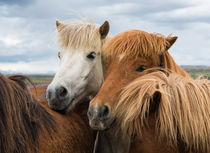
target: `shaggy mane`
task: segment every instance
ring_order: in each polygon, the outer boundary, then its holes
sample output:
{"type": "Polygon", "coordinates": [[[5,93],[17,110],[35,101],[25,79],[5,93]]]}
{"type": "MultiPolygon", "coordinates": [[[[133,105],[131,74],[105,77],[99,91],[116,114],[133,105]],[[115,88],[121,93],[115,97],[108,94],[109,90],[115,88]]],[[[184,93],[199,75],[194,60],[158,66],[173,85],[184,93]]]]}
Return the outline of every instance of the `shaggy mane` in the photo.
{"type": "Polygon", "coordinates": [[[101,51],[101,47],[106,40],[107,39],[103,39],[102,41],[99,31],[99,28],[100,26],[94,23],[81,22],[77,21],[78,22],[68,22],[70,23],[60,25],[59,28],[57,38],[58,36],[58,41],[59,41],[62,48],[84,49],[85,48],[95,49],[96,53],[97,51],[99,52],[101,51]]]}
{"type": "Polygon", "coordinates": [[[115,56],[114,57],[124,54],[127,57],[150,57],[154,55],[159,55],[166,51],[166,45],[168,45],[168,42],[166,41],[166,37],[158,33],[155,33],[151,34],[144,31],[138,30],[130,30],[128,31],[122,32],[118,34],[111,39],[104,45],[103,49],[103,53],[105,57],[115,56]]]}
{"type": "MultiPolygon", "coordinates": [[[[167,139],[171,145],[177,145],[180,140],[184,142],[189,149],[198,152],[203,152],[205,153],[210,152],[210,80],[193,80],[193,79],[181,76],[175,73],[171,73],[160,71],[158,71],[146,74],[138,78],[124,88],[118,101],[115,110],[117,118],[118,118],[124,133],[130,133],[128,134],[136,133],[140,135],[142,134],[143,130],[147,129],[150,115],[151,100],[153,103],[157,103],[158,106],[155,111],[155,128],[157,139],[167,139]],[[160,93],[159,100],[154,101],[153,96],[156,93],[160,93]]],[[[149,69],[145,74],[150,71],[149,69]]]]}
{"type": "Polygon", "coordinates": [[[44,134],[42,130],[46,128],[46,131],[56,131],[56,123],[52,116],[38,103],[33,99],[29,92],[27,87],[30,83],[30,81],[27,77],[20,75],[11,75],[6,77],[0,74],[0,133],[0,153],[26,153],[30,152],[32,153],[36,153],[39,146],[39,136],[41,133],[44,134]]]}

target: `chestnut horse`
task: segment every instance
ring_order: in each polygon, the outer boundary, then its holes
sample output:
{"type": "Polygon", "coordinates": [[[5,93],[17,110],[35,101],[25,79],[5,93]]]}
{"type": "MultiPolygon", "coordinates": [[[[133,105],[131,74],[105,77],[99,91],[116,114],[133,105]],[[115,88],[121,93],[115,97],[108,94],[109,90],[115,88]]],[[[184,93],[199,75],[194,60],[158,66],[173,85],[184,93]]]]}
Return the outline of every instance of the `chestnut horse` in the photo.
{"type": "Polygon", "coordinates": [[[53,111],[47,106],[46,101],[38,102],[32,97],[27,88],[28,84],[28,80],[26,77],[19,75],[4,76],[0,74],[0,118],[1,116],[0,127],[1,134],[0,141],[0,152],[3,153],[73,153],[92,153],[93,147],[94,138],[91,133],[92,133],[81,118],[80,116],[75,113],[71,112],[65,115],[62,115],[53,111]]]}
{"type": "MultiPolygon", "coordinates": [[[[91,102],[89,108],[88,114],[90,125],[93,128],[99,130],[104,130],[110,127],[116,119],[114,113],[114,106],[119,96],[122,89],[132,81],[142,75],[144,70],[150,68],[159,67],[170,70],[181,75],[186,77],[190,77],[187,73],[178,66],[168,52],[168,50],[175,42],[177,38],[176,36],[172,37],[172,36],[165,37],[160,34],[151,34],[143,31],[137,30],[130,30],[116,35],[107,42],[104,47],[103,54],[107,65],[106,76],[105,81],[102,86],[95,98],[91,102]]],[[[130,152],[138,152],[142,151],[142,148],[146,148],[144,152],[157,152],[158,150],[163,153],[168,152],[173,152],[171,148],[167,149],[167,144],[166,142],[163,148],[162,144],[156,141],[153,136],[155,131],[144,131],[147,133],[143,133],[148,137],[135,137],[135,133],[131,139],[136,141],[131,144],[131,148],[130,152]],[[156,148],[153,151],[152,148],[156,148]]],[[[174,152],[178,152],[179,148],[178,150],[174,150],[174,152]]]]}
{"type": "MultiPolygon", "coordinates": [[[[163,146],[167,144],[172,148],[179,147],[181,153],[184,146],[180,146],[180,141],[184,142],[186,148],[185,152],[189,152],[210,153],[210,81],[204,79],[202,80],[193,80],[192,78],[184,77],[175,73],[170,73],[154,69],[152,71],[148,69],[145,74],[128,84],[121,93],[119,99],[116,103],[115,112],[119,122],[124,132],[130,135],[134,133],[141,137],[145,137],[145,131],[150,130],[155,131],[153,136],[156,141],[165,142],[163,146]]],[[[147,152],[143,149],[142,147],[142,152],[147,152]]]]}

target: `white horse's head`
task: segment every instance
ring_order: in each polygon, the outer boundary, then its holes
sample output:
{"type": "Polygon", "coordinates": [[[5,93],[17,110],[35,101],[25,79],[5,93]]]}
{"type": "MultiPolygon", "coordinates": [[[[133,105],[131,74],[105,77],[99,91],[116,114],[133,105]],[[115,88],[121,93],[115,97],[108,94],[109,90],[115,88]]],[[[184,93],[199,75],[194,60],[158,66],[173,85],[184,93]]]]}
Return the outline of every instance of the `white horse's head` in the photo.
{"type": "Polygon", "coordinates": [[[96,25],[98,24],[90,23],[74,22],[66,24],[56,20],[56,24],[58,32],[58,39],[60,43],[60,51],[58,55],[60,59],[60,67],[56,74],[54,78],[48,87],[47,91],[46,96],[48,100],[48,104],[52,109],[65,112],[73,108],[78,102],[87,97],[96,94],[104,80],[102,62],[101,55],[102,47],[107,39],[109,30],[109,24],[106,20],[101,26],[96,25]]]}

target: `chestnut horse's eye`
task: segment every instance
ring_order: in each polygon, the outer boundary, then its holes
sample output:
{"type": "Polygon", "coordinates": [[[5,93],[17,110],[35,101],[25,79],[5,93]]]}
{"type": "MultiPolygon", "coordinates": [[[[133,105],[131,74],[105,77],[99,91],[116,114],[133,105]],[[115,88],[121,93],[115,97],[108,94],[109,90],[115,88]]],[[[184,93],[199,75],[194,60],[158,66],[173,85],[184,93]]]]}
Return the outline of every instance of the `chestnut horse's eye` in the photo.
{"type": "Polygon", "coordinates": [[[58,56],[60,60],[60,52],[58,52],[58,56]]]}
{"type": "Polygon", "coordinates": [[[93,60],[95,58],[96,54],[94,51],[89,54],[87,56],[88,59],[93,60]]]}
{"type": "Polygon", "coordinates": [[[143,65],[139,66],[136,70],[137,72],[141,72],[145,70],[147,68],[143,65]]]}

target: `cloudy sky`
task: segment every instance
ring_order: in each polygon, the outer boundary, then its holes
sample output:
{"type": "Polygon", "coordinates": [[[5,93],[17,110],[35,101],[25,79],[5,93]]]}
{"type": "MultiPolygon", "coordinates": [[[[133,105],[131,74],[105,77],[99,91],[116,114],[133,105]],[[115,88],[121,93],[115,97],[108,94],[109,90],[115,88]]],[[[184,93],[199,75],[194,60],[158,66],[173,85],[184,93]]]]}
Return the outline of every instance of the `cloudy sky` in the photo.
{"type": "Polygon", "coordinates": [[[139,29],[151,32],[157,32],[166,35],[171,34],[179,36],[178,40],[170,50],[170,52],[179,65],[210,65],[210,0],[134,0],[121,1],[119,0],[0,0],[0,71],[30,73],[54,73],[58,67],[58,61],[57,57],[58,45],[55,37],[56,35],[55,20],[58,19],[65,21],[69,21],[78,19],[77,15],[80,15],[84,17],[91,17],[96,23],[100,24],[107,20],[110,22],[111,28],[111,34],[114,35],[122,31],[129,29],[139,29]]]}

